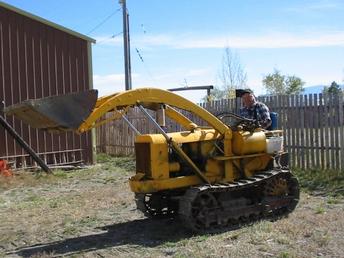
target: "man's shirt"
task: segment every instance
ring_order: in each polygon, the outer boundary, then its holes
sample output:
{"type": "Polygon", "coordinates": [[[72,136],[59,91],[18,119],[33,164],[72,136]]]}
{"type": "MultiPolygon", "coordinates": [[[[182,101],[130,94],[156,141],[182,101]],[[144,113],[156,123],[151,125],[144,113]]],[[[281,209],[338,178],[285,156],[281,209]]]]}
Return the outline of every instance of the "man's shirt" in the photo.
{"type": "Polygon", "coordinates": [[[253,106],[249,108],[245,107],[242,107],[240,110],[240,115],[244,117],[249,119],[253,119],[257,120],[262,127],[262,128],[266,129],[267,128],[271,125],[271,120],[270,113],[268,108],[264,103],[260,102],[255,102],[253,106]]]}

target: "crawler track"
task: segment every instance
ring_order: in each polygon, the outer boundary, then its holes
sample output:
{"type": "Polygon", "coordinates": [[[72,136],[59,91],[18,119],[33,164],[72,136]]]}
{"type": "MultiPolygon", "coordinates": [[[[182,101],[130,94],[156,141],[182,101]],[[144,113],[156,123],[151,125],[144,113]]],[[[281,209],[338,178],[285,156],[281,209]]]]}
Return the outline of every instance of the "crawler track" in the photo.
{"type": "Polygon", "coordinates": [[[197,232],[207,232],[237,225],[243,223],[254,221],[258,219],[280,216],[288,213],[295,209],[299,199],[299,188],[297,179],[287,170],[274,170],[257,174],[250,178],[227,184],[206,185],[189,188],[179,202],[179,213],[184,225],[197,232]]]}
{"type": "Polygon", "coordinates": [[[251,178],[239,180],[235,182],[221,184],[196,186],[183,191],[176,192],[170,191],[148,194],[135,194],[137,208],[149,217],[167,217],[179,215],[184,225],[193,231],[198,232],[210,232],[220,230],[224,228],[231,227],[265,218],[275,218],[287,214],[295,209],[299,199],[299,188],[298,181],[289,170],[272,170],[256,174],[251,178]]]}

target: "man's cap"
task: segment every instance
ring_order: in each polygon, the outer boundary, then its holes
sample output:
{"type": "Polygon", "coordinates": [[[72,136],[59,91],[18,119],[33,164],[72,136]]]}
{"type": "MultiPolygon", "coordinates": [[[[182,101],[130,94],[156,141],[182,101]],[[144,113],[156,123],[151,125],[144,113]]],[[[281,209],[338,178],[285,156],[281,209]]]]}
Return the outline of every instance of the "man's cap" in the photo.
{"type": "Polygon", "coordinates": [[[237,89],[235,90],[237,99],[238,97],[242,97],[243,95],[247,93],[252,94],[253,94],[253,91],[250,89],[237,89]]]}

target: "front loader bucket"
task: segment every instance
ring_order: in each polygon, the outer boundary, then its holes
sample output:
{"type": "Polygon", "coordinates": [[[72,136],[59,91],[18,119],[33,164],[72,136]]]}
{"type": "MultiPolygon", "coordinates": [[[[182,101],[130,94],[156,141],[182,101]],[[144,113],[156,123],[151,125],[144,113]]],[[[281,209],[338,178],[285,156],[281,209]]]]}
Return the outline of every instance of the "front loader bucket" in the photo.
{"type": "Polygon", "coordinates": [[[88,117],[94,108],[96,104],[98,94],[97,90],[91,90],[87,91],[74,93],[31,100],[27,100],[22,102],[5,108],[4,111],[7,115],[14,115],[26,123],[35,128],[46,129],[52,131],[63,131],[76,130],[88,117]]]}

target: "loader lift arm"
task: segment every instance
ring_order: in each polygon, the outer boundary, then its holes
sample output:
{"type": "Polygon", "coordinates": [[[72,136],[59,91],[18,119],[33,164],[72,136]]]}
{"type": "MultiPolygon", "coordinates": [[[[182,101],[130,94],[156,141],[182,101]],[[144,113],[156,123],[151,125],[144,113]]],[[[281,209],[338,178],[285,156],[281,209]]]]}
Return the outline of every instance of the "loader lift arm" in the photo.
{"type": "Polygon", "coordinates": [[[92,90],[85,92],[76,93],[33,100],[28,100],[18,104],[5,108],[4,111],[7,115],[15,115],[33,127],[38,128],[45,129],[49,131],[73,131],[82,133],[111,120],[120,119],[127,111],[130,107],[134,107],[139,104],[146,108],[153,110],[159,109],[161,105],[165,105],[166,115],[170,118],[189,130],[194,129],[195,124],[173,108],[185,110],[197,115],[222,135],[227,138],[231,138],[231,132],[230,128],[206,110],[186,99],[169,91],[155,88],[140,88],[97,98],[97,90],[92,90]],[[114,116],[107,119],[102,119],[103,116],[110,111],[115,111],[114,116]]]}
{"type": "Polygon", "coordinates": [[[119,110],[129,106],[133,107],[138,104],[150,109],[154,110],[158,109],[159,105],[163,104],[167,105],[166,114],[172,119],[176,121],[187,128],[191,121],[170,107],[174,107],[188,111],[197,115],[221,134],[223,135],[230,132],[229,127],[224,124],[210,113],[199,106],[180,96],[165,90],[153,88],[141,88],[127,91],[100,98],[99,98],[93,111],[85,121],[79,126],[78,131],[81,133],[85,131],[90,130],[103,115],[112,110],[119,110]]]}
{"type": "Polygon", "coordinates": [[[150,116],[143,107],[156,111],[163,106],[167,116],[182,126],[191,131],[196,129],[197,125],[172,107],[185,110],[197,115],[206,122],[224,138],[230,139],[231,135],[231,129],[206,110],[184,98],[168,91],[154,88],[142,88],[114,94],[96,99],[97,92],[93,90],[80,93],[35,100],[30,100],[23,104],[15,105],[7,109],[8,114],[20,115],[22,119],[32,125],[37,125],[48,130],[59,131],[73,130],[79,133],[82,133],[102,124],[124,117],[129,108],[137,106],[157,127],[165,137],[168,144],[177,154],[181,159],[185,161],[188,165],[201,180],[209,184],[210,182],[197,166],[179,146],[173,139],[168,137],[157,123],[150,116]],[[111,117],[103,118],[104,115],[113,110],[113,114],[111,117]],[[82,113],[75,107],[82,103],[82,113]]]}

